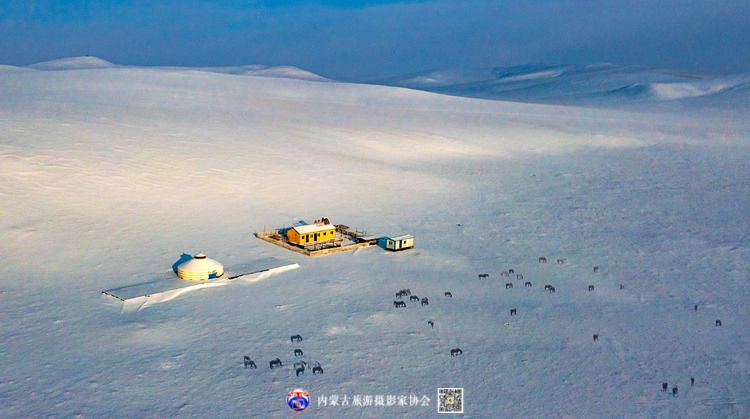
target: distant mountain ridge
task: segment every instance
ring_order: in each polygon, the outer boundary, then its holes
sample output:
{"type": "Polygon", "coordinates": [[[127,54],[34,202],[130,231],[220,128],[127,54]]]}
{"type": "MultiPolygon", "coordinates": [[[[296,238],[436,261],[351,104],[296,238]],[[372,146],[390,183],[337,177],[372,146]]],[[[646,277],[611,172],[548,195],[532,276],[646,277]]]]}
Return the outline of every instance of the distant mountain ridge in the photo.
{"type": "MultiPolygon", "coordinates": [[[[545,65],[533,64],[473,69],[434,69],[374,80],[366,84],[372,84],[407,88],[448,95],[475,98],[535,103],[604,106],[620,106],[679,103],[686,101],[699,105],[712,106],[750,107],[750,73],[727,76],[712,76],[641,66],[595,63],[587,65],[545,65]]],[[[159,66],[153,67],[121,66],[93,56],[81,56],[64,58],[32,64],[26,67],[1,66],[1,72],[28,70],[54,71],[123,68],[146,68],[176,71],[199,71],[244,76],[280,78],[320,82],[336,81],[294,66],[242,65],[238,66],[196,67],[159,66]]]]}
{"type": "MultiPolygon", "coordinates": [[[[263,77],[284,78],[312,81],[330,81],[330,80],[314,73],[292,66],[241,65],[241,66],[205,67],[178,67],[172,66],[146,67],[147,68],[156,68],[176,70],[185,70],[202,71],[227,74],[263,77]]],[[[79,56],[63,58],[32,64],[26,67],[37,70],[52,71],[98,69],[126,67],[139,67],[137,66],[120,66],[94,56],[79,56]]],[[[17,67],[6,66],[10,68],[15,68],[17,67]]]]}
{"type": "Polygon", "coordinates": [[[640,66],[621,66],[608,63],[597,63],[592,65],[574,66],[526,65],[462,70],[431,70],[371,81],[375,84],[404,87],[458,96],[503,100],[560,104],[598,104],[635,102],[666,101],[716,96],[727,94],[750,96],[750,73],[730,76],[706,76],[640,66]]]}

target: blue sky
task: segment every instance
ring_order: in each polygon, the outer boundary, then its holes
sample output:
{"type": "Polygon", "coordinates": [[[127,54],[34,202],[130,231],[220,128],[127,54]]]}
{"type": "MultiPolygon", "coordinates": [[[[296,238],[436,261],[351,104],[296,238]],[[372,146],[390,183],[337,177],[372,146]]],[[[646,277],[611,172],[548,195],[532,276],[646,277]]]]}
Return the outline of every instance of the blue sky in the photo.
{"type": "Polygon", "coordinates": [[[94,55],[119,64],[197,66],[250,64],[295,65],[332,78],[358,81],[434,68],[473,68],[533,63],[546,64],[580,64],[598,62],[647,65],[704,73],[737,73],[750,71],[750,0],[573,1],[437,0],[414,1],[274,0],[216,1],[180,0],[143,1],[133,0],[109,1],[79,0],[55,1],[0,0],[0,64],[23,65],[66,56],[94,55]]]}

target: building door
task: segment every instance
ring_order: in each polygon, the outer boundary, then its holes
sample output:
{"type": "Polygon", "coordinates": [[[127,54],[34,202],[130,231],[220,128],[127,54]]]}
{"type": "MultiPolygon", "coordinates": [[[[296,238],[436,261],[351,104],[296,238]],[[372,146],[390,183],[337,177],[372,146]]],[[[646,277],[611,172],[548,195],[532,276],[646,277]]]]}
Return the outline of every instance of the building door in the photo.
{"type": "Polygon", "coordinates": [[[315,233],[314,236],[314,241],[317,241],[318,239],[318,234],[320,233],[315,233]]]}

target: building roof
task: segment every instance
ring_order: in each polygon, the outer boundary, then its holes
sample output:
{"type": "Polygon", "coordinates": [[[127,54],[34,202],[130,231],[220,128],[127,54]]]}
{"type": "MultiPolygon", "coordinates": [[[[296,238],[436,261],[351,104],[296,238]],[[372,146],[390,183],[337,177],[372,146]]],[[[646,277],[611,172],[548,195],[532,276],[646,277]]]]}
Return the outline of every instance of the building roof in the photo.
{"type": "Polygon", "coordinates": [[[398,240],[413,239],[413,236],[411,235],[400,235],[402,236],[390,237],[390,239],[396,241],[398,240]]]}
{"type": "Polygon", "coordinates": [[[223,265],[214,259],[208,258],[203,253],[198,253],[192,258],[178,265],[178,273],[183,272],[205,272],[209,273],[215,271],[219,271],[223,270],[223,265]]]}
{"type": "Polygon", "coordinates": [[[333,229],[335,229],[335,226],[331,224],[317,225],[306,225],[291,227],[300,234],[306,234],[333,229]]]}

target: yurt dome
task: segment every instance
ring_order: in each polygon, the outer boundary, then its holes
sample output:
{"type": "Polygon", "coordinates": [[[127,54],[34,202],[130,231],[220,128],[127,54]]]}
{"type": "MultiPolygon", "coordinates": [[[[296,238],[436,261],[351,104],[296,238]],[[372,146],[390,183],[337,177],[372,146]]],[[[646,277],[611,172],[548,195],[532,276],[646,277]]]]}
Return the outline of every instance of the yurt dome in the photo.
{"type": "Polygon", "coordinates": [[[207,280],[217,278],[222,276],[224,272],[223,265],[217,261],[208,257],[202,253],[199,253],[177,266],[177,274],[181,279],[190,280],[207,280]]]}

